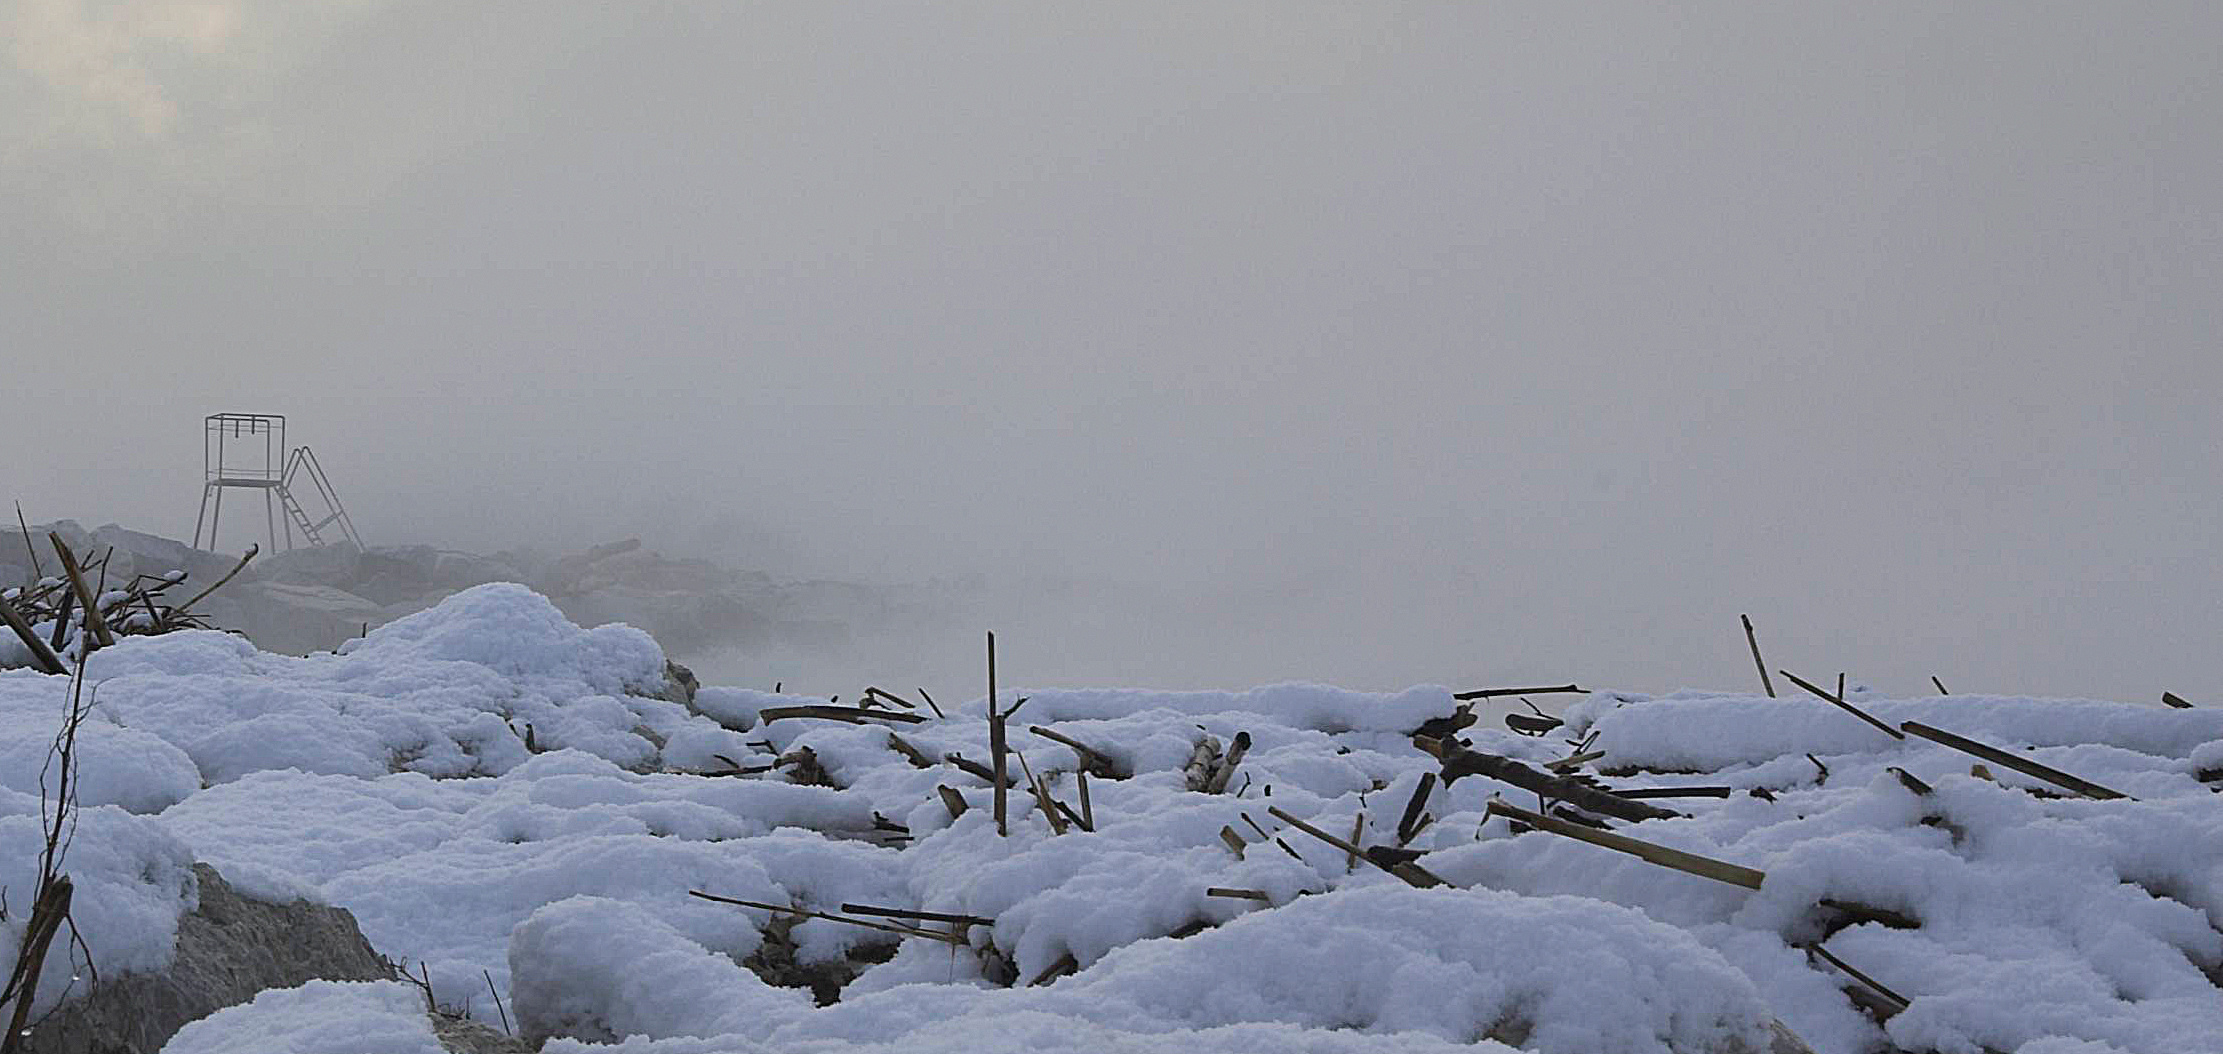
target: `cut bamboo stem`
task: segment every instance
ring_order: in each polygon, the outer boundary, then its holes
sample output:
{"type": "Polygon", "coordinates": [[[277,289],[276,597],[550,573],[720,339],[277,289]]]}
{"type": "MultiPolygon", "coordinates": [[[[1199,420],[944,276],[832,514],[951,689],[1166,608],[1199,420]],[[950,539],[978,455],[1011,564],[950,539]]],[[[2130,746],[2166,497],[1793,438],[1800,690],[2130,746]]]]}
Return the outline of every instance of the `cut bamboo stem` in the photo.
{"type": "Polygon", "coordinates": [[[1754,627],[1748,615],[1740,614],[1740,619],[1747,637],[1750,650],[1767,695],[1772,698],[1777,697],[1761,656],[1754,627]]]}
{"type": "Polygon", "coordinates": [[[1486,808],[1485,815],[1503,815],[1534,828],[1636,856],[1653,864],[1753,890],[1759,889],[1765,877],[1762,871],[1542,815],[1512,806],[1493,796],[1486,808]]]}
{"type": "Polygon", "coordinates": [[[2065,772],[1979,742],[1914,721],[1907,721],[1900,726],[1904,731],[2051,783],[2077,794],[2097,800],[2127,799],[2137,800],[2131,796],[2080,778],[2065,772]]]}
{"type": "Polygon", "coordinates": [[[1874,727],[1899,740],[1906,739],[1904,734],[1846,702],[1840,697],[1832,694],[1786,670],[1780,672],[1798,686],[1812,694],[1834,705],[1874,727]]]}

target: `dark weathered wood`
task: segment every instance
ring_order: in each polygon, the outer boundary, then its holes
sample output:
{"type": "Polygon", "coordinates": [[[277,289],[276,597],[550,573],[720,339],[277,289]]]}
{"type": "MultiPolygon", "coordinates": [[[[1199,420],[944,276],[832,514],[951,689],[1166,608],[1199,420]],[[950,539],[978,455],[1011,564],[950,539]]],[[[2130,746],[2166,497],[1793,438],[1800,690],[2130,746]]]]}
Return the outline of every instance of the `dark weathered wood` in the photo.
{"type": "Polygon", "coordinates": [[[2178,696],[2172,692],[2164,691],[2161,696],[2161,700],[2164,704],[2173,708],[2194,708],[2194,704],[2178,696]]]}
{"type": "Polygon", "coordinates": [[[1572,683],[1562,686],[1483,689],[1452,694],[1453,700],[1462,702],[1482,699],[1515,696],[1527,694],[1587,694],[1587,690],[1582,689],[1572,683]]]}
{"type": "Polygon", "coordinates": [[[1546,768],[1555,773],[1563,774],[1575,771],[1581,766],[1605,757],[1604,751],[1589,751],[1574,754],[1568,757],[1556,760],[1547,764],[1546,768]]]}
{"type": "Polygon", "coordinates": [[[996,776],[993,770],[978,762],[964,758],[960,753],[952,752],[944,755],[944,761],[959,770],[991,784],[996,783],[996,776]]]}
{"type": "Polygon", "coordinates": [[[1760,888],[1765,876],[1762,871],[1659,845],[1612,832],[1599,830],[1521,809],[1494,797],[1486,808],[1485,816],[1502,815],[1537,829],[1636,856],[1653,864],[1753,890],[1760,888]]]}
{"type": "Polygon", "coordinates": [[[928,706],[933,712],[937,718],[946,718],[946,716],[923,687],[916,689],[928,706]]]}
{"type": "Polygon", "coordinates": [[[16,996],[11,1022],[0,1050],[12,1054],[21,1049],[17,1042],[31,1034],[27,1024],[41,972],[53,939],[68,917],[73,897],[73,886],[68,876],[55,876],[35,902],[24,936],[15,972],[7,988],[16,996]]]}
{"type": "Polygon", "coordinates": [[[925,722],[925,718],[911,713],[827,704],[810,704],[793,706],[765,708],[759,711],[760,724],[778,720],[796,718],[833,720],[853,724],[860,724],[873,720],[912,724],[925,722]]]}
{"type": "Polygon", "coordinates": [[[1416,863],[1385,864],[1366,853],[1362,847],[1333,835],[1302,820],[1275,806],[1268,806],[1268,812],[1289,825],[1318,839],[1370,863],[1418,888],[1429,888],[1448,885],[1446,881],[1416,863]]]}
{"type": "Polygon", "coordinates": [[[1933,675],[1931,678],[1933,684],[1937,689],[1941,696],[1952,694],[1946,688],[1938,677],[1933,675]]]}
{"type": "Polygon", "coordinates": [[[934,762],[916,747],[891,730],[888,735],[889,747],[902,755],[916,768],[934,768],[934,762]]]}
{"type": "Polygon", "coordinates": [[[1438,746],[1444,784],[1449,788],[1458,778],[1469,775],[1479,775],[1565,802],[1585,811],[1632,822],[1653,819],[1672,818],[1681,815],[1670,810],[1619,797],[1580,778],[1551,775],[1519,761],[1446,743],[1438,746]]]}
{"type": "Polygon", "coordinates": [[[1665,787],[1616,789],[1611,792],[1618,797],[1635,800],[1643,800],[1692,797],[1727,798],[1733,794],[1733,788],[1722,786],[1694,786],[1690,787],[1665,787]]]}
{"type": "Polygon", "coordinates": [[[1746,636],[1753,660],[1759,673],[1766,694],[1772,698],[1776,696],[1757,643],[1755,629],[1748,615],[1740,613],[1740,618],[1746,636]]]}
{"type": "Polygon", "coordinates": [[[1221,827],[1219,835],[1224,844],[1239,858],[1244,857],[1247,844],[1241,837],[1230,825],[1221,827]]]}
{"type": "Polygon", "coordinates": [[[1103,751],[1053,730],[1040,725],[1027,725],[1030,733],[1063,745],[1075,751],[1079,765],[1083,767],[1094,767],[1107,777],[1116,771],[1116,763],[1111,756],[1103,751]]]}
{"type": "Polygon", "coordinates": [[[2080,778],[2065,772],[1979,742],[1914,721],[1907,721],[1900,726],[1904,731],[2040,779],[2086,797],[2099,800],[2122,799],[2136,800],[2131,796],[2080,778]]]}
{"type": "Polygon", "coordinates": [[[34,666],[41,672],[50,675],[64,675],[68,670],[48,643],[37,636],[34,628],[5,597],[0,597],[0,621],[4,621],[30,652],[34,666]]]}
{"type": "Polygon", "coordinates": [[[1845,701],[1840,697],[1832,694],[1786,670],[1780,672],[1804,690],[1834,705],[1896,739],[1904,740],[1904,734],[1845,701]]]}
{"type": "Polygon", "coordinates": [[[1005,717],[997,710],[995,638],[992,631],[987,633],[988,716],[992,759],[993,812],[999,836],[1007,836],[1007,798],[1008,776],[1005,753],[1007,749],[1005,717]]]}
{"type": "Polygon", "coordinates": [[[1085,830],[1092,832],[1096,831],[1088,785],[1088,773],[1084,770],[1076,772],[1076,783],[1082,823],[1085,830]]]}
{"type": "Polygon", "coordinates": [[[910,909],[888,908],[852,903],[842,903],[839,910],[852,914],[939,922],[957,925],[969,925],[990,926],[996,921],[991,918],[962,914],[944,913],[910,909]]]}
{"type": "Polygon", "coordinates": [[[1258,890],[1222,887],[1208,887],[1205,895],[1214,897],[1249,900],[1265,903],[1271,903],[1270,895],[1258,890]]]}
{"type": "Polygon", "coordinates": [[[869,686],[863,691],[867,698],[877,697],[893,703],[907,710],[915,710],[916,706],[907,700],[886,691],[873,686],[869,686]]]}
{"type": "Polygon", "coordinates": [[[920,937],[954,945],[963,943],[954,935],[920,928],[879,923],[800,908],[726,897],[689,889],[689,895],[706,900],[780,913],[823,919],[903,935],[920,937]]]}
{"type": "Polygon", "coordinates": [[[1904,1010],[1910,1005],[1910,1001],[1861,971],[1851,966],[1826,950],[1818,942],[1806,946],[1806,948],[1863,985],[1895,1004],[1898,1010],[1904,1010]]]}
{"type": "Polygon", "coordinates": [[[945,785],[937,785],[937,791],[953,821],[961,816],[969,808],[961,793],[945,785]]]}
{"type": "Polygon", "coordinates": [[[1406,806],[1397,827],[1399,844],[1409,843],[1413,835],[1417,830],[1416,826],[1437,780],[1436,773],[1424,772],[1406,806]]]}

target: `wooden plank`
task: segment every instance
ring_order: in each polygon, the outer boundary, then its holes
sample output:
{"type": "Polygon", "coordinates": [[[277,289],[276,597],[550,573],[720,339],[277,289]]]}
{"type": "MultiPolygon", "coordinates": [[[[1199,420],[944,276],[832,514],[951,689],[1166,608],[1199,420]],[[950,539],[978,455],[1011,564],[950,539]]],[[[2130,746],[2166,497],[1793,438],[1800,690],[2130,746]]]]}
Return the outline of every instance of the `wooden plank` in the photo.
{"type": "Polygon", "coordinates": [[[2040,779],[2086,797],[2098,800],[2135,799],[2131,796],[2009,752],[1914,721],[1907,721],[1900,726],[1904,731],[2040,779]]]}

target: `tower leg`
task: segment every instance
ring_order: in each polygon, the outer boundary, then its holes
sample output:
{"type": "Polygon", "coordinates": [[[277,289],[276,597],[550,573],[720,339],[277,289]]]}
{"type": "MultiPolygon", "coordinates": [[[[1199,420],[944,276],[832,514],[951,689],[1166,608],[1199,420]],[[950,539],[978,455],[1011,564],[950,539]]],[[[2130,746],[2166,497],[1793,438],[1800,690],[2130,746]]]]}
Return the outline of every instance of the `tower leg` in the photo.
{"type": "Polygon", "coordinates": [[[204,490],[196,520],[193,548],[200,549],[200,541],[203,528],[207,518],[210,493],[212,486],[204,484],[204,490]]]}

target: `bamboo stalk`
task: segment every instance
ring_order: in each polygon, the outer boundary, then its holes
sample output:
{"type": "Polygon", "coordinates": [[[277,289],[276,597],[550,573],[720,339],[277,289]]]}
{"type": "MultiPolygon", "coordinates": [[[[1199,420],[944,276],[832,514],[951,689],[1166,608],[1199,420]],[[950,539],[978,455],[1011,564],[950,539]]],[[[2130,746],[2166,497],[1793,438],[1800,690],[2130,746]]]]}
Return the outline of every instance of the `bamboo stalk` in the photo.
{"type": "Polygon", "coordinates": [[[1418,888],[1427,888],[1450,885],[1446,881],[1416,863],[1403,863],[1392,866],[1373,859],[1354,843],[1346,841],[1324,831],[1274,806],[1268,806],[1267,812],[1289,825],[1335,847],[1366,860],[1383,870],[1418,888]]]}
{"type": "Polygon", "coordinates": [[[1853,705],[1786,670],[1780,672],[1804,690],[1832,704],[1898,740],[1905,740],[1905,734],[1878,720],[1853,705]]]}
{"type": "Polygon", "coordinates": [[[1904,731],[2040,779],[2086,797],[2101,800],[2124,799],[2137,800],[2131,796],[2028,759],[1918,722],[1908,721],[1900,726],[1904,731]]]}
{"type": "Polygon", "coordinates": [[[1765,877],[1764,872],[1746,867],[1538,814],[1504,803],[1501,798],[1493,797],[1486,807],[1485,816],[1503,815],[1538,829],[1632,855],[1657,865],[1753,890],[1759,889],[1765,877]]]}
{"type": "Polygon", "coordinates": [[[1739,614],[1748,641],[1748,645],[1762,681],[1764,690],[1769,697],[1774,698],[1776,694],[1761,656],[1754,627],[1748,615],[1739,614]]]}

